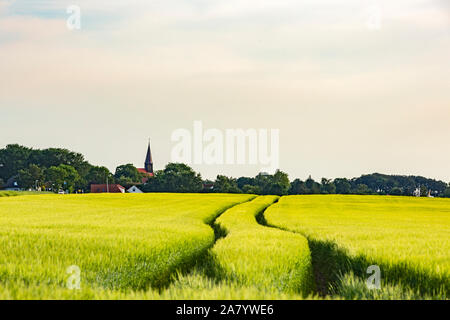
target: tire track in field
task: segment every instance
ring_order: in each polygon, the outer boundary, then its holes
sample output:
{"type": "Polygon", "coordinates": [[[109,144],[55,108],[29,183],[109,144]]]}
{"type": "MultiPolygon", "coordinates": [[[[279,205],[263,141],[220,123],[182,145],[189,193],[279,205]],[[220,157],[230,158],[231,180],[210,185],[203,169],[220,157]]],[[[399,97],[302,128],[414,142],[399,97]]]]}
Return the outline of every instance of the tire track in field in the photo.
{"type": "Polygon", "coordinates": [[[308,245],[310,249],[311,253],[315,284],[315,293],[322,297],[325,297],[331,294],[330,288],[336,285],[340,273],[336,272],[331,275],[325,271],[330,268],[326,266],[332,265],[337,267],[336,257],[338,256],[342,257],[342,252],[336,253],[336,245],[329,243],[323,244],[322,242],[311,239],[309,236],[302,232],[297,232],[278,226],[269,224],[265,218],[264,214],[269,207],[258,215],[257,219],[258,223],[266,227],[275,229],[304,236],[308,241],[308,245]]]}
{"type": "Polygon", "coordinates": [[[241,209],[234,208],[223,214],[217,222],[230,232],[230,236],[223,239],[212,249],[218,255],[220,263],[225,271],[222,278],[229,280],[235,280],[240,283],[268,289],[276,289],[282,292],[294,292],[308,295],[312,287],[312,268],[310,260],[310,253],[307,241],[304,237],[279,230],[267,228],[258,221],[265,211],[279,200],[279,196],[260,196],[253,200],[251,204],[245,203],[241,209]]]}
{"type": "Polygon", "coordinates": [[[217,219],[223,214],[234,207],[241,205],[254,200],[258,196],[254,196],[244,201],[236,203],[232,205],[221,208],[214,218],[210,221],[204,221],[205,224],[209,226],[213,230],[214,234],[214,240],[209,247],[205,248],[202,252],[194,256],[187,262],[177,266],[169,273],[169,279],[166,284],[158,288],[160,292],[161,291],[168,288],[171,285],[178,280],[179,277],[191,273],[200,266],[211,265],[211,258],[209,252],[214,246],[219,239],[225,237],[228,231],[226,230],[216,223],[217,219]]]}
{"type": "Polygon", "coordinates": [[[418,299],[446,299],[448,290],[440,289],[439,285],[445,286],[442,279],[400,264],[388,264],[377,261],[369,257],[360,254],[355,256],[351,256],[346,248],[331,240],[326,240],[312,237],[303,232],[290,230],[284,227],[269,224],[266,220],[264,215],[266,211],[265,209],[258,218],[258,223],[264,226],[304,236],[308,241],[311,253],[313,269],[316,287],[315,288],[315,293],[322,297],[338,297],[348,299],[389,299],[418,299]],[[366,268],[371,265],[378,265],[383,271],[385,279],[389,279],[385,284],[386,291],[387,295],[376,295],[366,287],[366,268]],[[425,282],[435,284],[430,288],[417,286],[414,279],[426,279],[425,282]],[[402,281],[395,278],[395,276],[400,274],[409,274],[408,281],[402,281]]]}
{"type": "Polygon", "coordinates": [[[269,206],[259,213],[256,217],[257,222],[262,226],[290,233],[302,235],[304,237],[308,240],[308,244],[311,254],[313,271],[314,275],[314,292],[320,296],[324,297],[329,294],[329,289],[331,282],[327,277],[324,277],[322,270],[323,268],[317,266],[323,264],[322,258],[318,263],[317,255],[316,254],[317,250],[315,245],[311,241],[309,237],[303,233],[293,231],[288,229],[273,225],[268,224],[266,219],[264,215],[267,210],[271,207],[277,204],[281,198],[280,196],[273,204],[269,206]]]}
{"type": "MultiPolygon", "coordinates": [[[[266,227],[301,235],[307,239],[311,254],[315,285],[315,293],[322,297],[333,295],[335,290],[340,287],[340,280],[343,275],[351,271],[352,271],[352,260],[343,249],[339,248],[337,244],[331,241],[327,241],[315,239],[312,238],[303,232],[295,231],[279,226],[269,224],[263,215],[270,206],[261,212],[257,219],[258,223],[266,227]]],[[[371,265],[367,263],[364,265],[371,265]]],[[[280,197],[277,202],[279,202],[280,197]]]]}
{"type": "Polygon", "coordinates": [[[248,200],[226,207],[222,208],[220,211],[212,221],[205,223],[208,225],[212,228],[214,232],[215,238],[214,242],[209,249],[213,248],[216,243],[219,239],[224,238],[228,234],[228,230],[227,230],[218,224],[217,221],[220,217],[223,214],[227,211],[237,206],[250,202],[258,197],[259,196],[255,196],[253,197],[248,199],[248,200]]]}
{"type": "MultiPolygon", "coordinates": [[[[228,211],[236,207],[250,202],[261,196],[255,196],[245,201],[223,208],[219,214],[214,219],[207,223],[214,231],[215,239],[212,245],[196,259],[195,263],[188,268],[177,269],[177,278],[172,279],[171,284],[182,281],[182,279],[190,274],[200,275],[209,280],[218,283],[227,279],[226,273],[218,261],[216,255],[213,250],[220,239],[226,238],[230,231],[226,228],[218,223],[217,220],[228,211]]],[[[273,204],[273,202],[261,210],[255,217],[265,210],[273,204]]],[[[278,201],[277,198],[274,203],[278,201]]]]}
{"type": "Polygon", "coordinates": [[[275,196],[259,196],[230,207],[219,214],[209,224],[215,231],[216,238],[214,244],[198,259],[196,264],[182,273],[178,272],[171,285],[166,291],[160,293],[166,297],[171,297],[184,290],[193,291],[201,295],[225,296],[229,298],[228,290],[236,290],[236,292],[249,292],[256,297],[282,297],[289,299],[300,299],[308,296],[313,292],[314,282],[310,251],[307,239],[301,235],[269,227],[261,223],[265,211],[278,201],[279,197],[275,196]]]}

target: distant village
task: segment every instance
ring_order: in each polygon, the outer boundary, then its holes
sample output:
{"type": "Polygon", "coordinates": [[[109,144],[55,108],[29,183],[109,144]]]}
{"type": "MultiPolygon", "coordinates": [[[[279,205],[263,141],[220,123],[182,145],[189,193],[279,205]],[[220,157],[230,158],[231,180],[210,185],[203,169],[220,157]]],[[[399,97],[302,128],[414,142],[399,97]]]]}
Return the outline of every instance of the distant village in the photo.
{"type": "MultiPolygon", "coordinates": [[[[143,193],[143,192],[137,185],[133,185],[127,189],[119,184],[109,184],[108,182],[105,184],[91,184],[90,188],[90,192],[93,193],[143,193]]],[[[144,164],[144,168],[136,168],[138,172],[142,174],[141,180],[141,184],[145,184],[150,178],[154,176],[153,167],[153,163],[151,151],[150,142],[149,142],[148,146],[145,160],[144,164]]]]}
{"type": "Polygon", "coordinates": [[[40,150],[13,144],[0,149],[0,190],[11,191],[23,191],[50,192],[63,194],[68,193],[134,193],[157,192],[211,192],[286,195],[307,194],[340,194],[387,195],[425,197],[450,197],[450,184],[441,181],[418,176],[387,175],[378,173],[370,174],[351,179],[343,178],[327,179],[326,177],[317,182],[309,176],[306,180],[296,179],[290,181],[287,174],[278,169],[275,174],[260,173],[254,177],[229,177],[219,174],[214,181],[201,178],[200,174],[184,163],[168,163],[163,170],[154,171],[151,147],[149,141],[143,167],[136,168],[132,163],[118,166],[114,174],[105,167],[92,165],[84,159],[82,154],[59,148],[52,148],[40,150]]]}

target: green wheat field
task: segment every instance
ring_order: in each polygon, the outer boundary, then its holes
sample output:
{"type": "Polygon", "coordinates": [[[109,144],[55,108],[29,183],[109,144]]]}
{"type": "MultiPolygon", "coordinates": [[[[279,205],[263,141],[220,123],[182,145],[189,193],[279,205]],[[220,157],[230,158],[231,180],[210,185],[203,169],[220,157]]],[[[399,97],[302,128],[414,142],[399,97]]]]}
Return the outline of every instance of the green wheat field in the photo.
{"type": "Polygon", "coordinates": [[[0,193],[0,299],[448,299],[450,284],[450,199],[379,196],[335,195],[265,196],[234,194],[96,194],[72,195],[0,193]],[[370,288],[366,283],[371,274],[367,272],[368,266],[380,267],[380,288],[370,288]]]}

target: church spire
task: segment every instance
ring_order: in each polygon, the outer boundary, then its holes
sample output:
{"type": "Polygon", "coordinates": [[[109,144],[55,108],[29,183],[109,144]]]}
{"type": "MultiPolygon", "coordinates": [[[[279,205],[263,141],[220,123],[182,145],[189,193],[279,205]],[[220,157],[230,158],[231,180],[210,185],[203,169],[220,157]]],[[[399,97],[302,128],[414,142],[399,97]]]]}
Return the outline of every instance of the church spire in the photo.
{"type": "Polygon", "coordinates": [[[150,145],[150,140],[149,140],[147,152],[144,166],[145,170],[150,173],[153,173],[153,164],[150,145]]]}

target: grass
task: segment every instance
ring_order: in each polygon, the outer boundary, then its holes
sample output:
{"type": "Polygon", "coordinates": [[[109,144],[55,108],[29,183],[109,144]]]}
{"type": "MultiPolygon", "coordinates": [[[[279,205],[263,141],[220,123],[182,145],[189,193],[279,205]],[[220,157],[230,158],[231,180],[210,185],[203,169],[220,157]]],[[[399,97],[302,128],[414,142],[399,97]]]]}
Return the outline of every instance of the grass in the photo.
{"type": "Polygon", "coordinates": [[[305,235],[309,240],[318,288],[324,294],[332,294],[351,299],[358,298],[426,298],[447,299],[449,290],[450,268],[450,200],[444,199],[432,199],[426,198],[365,196],[318,195],[314,196],[290,196],[281,198],[279,202],[266,211],[265,216],[267,223],[273,226],[305,235]],[[369,265],[380,265],[382,285],[381,290],[368,290],[363,283],[367,277],[366,270],[369,265]]]}
{"type": "Polygon", "coordinates": [[[278,196],[261,196],[249,202],[234,207],[228,210],[218,218],[216,223],[227,232],[226,237],[219,239],[213,249],[213,253],[216,257],[219,271],[223,278],[230,279],[242,285],[251,285],[266,289],[274,289],[284,292],[294,292],[306,295],[310,293],[313,285],[311,258],[310,252],[306,238],[300,235],[262,226],[256,220],[257,216],[273,203],[278,200],[278,196]]]}
{"type": "Polygon", "coordinates": [[[50,192],[29,191],[28,191],[0,191],[0,197],[9,197],[13,196],[30,195],[35,195],[50,194],[50,192]]]}
{"type": "Polygon", "coordinates": [[[168,286],[174,273],[189,267],[213,245],[215,240],[214,231],[207,225],[226,209],[255,197],[246,195],[206,194],[133,194],[122,195],[101,194],[97,195],[53,195],[9,197],[0,199],[0,293],[0,297],[16,299],[29,298],[75,297],[94,296],[98,298],[98,292],[105,293],[99,297],[117,297],[131,291],[141,292],[153,288],[160,289],[168,286]],[[65,289],[68,276],[65,269],[75,264],[81,268],[81,290],[77,292],[65,289]]]}
{"type": "Polygon", "coordinates": [[[299,299],[310,292],[312,279],[310,255],[306,239],[302,236],[262,226],[257,223],[256,218],[263,210],[277,200],[276,196],[258,197],[247,203],[255,196],[239,195],[224,195],[149,194],[145,195],[96,195],[23,197],[3,199],[0,203],[0,244],[6,248],[0,255],[0,299],[299,299]],[[78,265],[82,271],[81,290],[70,290],[66,288],[66,268],[70,265],[78,265]],[[218,219],[215,223],[215,218],[228,208],[218,219]],[[220,238],[214,246],[215,238],[220,238]]]}
{"type": "Polygon", "coordinates": [[[313,285],[311,258],[306,238],[300,235],[263,226],[258,223],[257,219],[265,209],[278,200],[278,196],[259,196],[251,201],[233,207],[224,212],[216,221],[214,225],[218,241],[198,263],[194,269],[188,274],[180,274],[171,286],[157,295],[153,294],[152,298],[163,299],[289,299],[316,298],[310,295],[313,285]]]}
{"type": "Polygon", "coordinates": [[[0,197],[0,299],[300,299],[320,298],[372,299],[448,299],[450,262],[450,200],[402,197],[319,195],[285,197],[223,194],[130,194],[42,195],[38,197],[20,193],[21,197],[0,197]],[[366,268],[371,265],[381,266],[381,290],[368,290],[366,268]],[[81,290],[67,290],[67,266],[76,265],[81,268],[81,290]]]}

